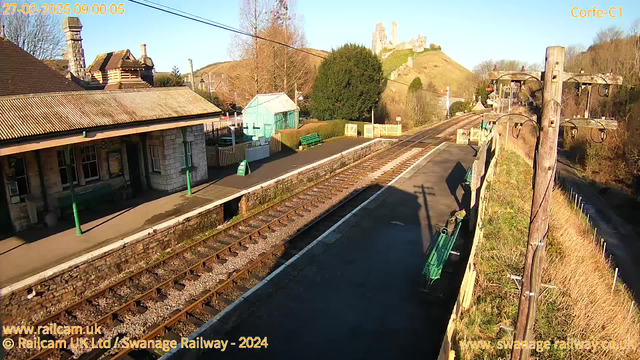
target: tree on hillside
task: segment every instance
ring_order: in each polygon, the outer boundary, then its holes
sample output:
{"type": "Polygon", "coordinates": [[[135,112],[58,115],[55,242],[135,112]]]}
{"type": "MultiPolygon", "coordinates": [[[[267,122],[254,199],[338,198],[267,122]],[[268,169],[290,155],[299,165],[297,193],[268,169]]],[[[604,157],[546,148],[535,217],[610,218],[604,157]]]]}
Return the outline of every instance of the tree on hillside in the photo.
{"type": "Polygon", "coordinates": [[[154,87],[167,87],[184,86],[184,80],[178,68],[175,65],[172,69],[171,73],[167,74],[157,74],[154,78],[154,87]]]}
{"type": "MultiPolygon", "coordinates": [[[[53,15],[44,15],[39,13],[34,15],[19,13],[17,11],[11,15],[0,15],[0,25],[5,25],[5,37],[21,48],[35,57],[42,60],[60,58],[62,54],[64,39],[60,18],[53,15]]],[[[22,1],[16,1],[18,10],[26,2],[22,1]]],[[[4,3],[0,0],[0,5],[4,3]]]]}
{"type": "Polygon", "coordinates": [[[419,77],[415,77],[412,81],[409,86],[409,91],[411,92],[415,92],[422,89],[422,82],[420,78],[419,77]]]}
{"type": "Polygon", "coordinates": [[[415,77],[412,81],[407,91],[405,103],[405,122],[408,127],[420,126],[436,120],[440,118],[436,95],[431,92],[425,91],[422,87],[422,83],[419,77],[415,77]]]}
{"type": "Polygon", "coordinates": [[[337,118],[341,119],[354,120],[362,118],[365,113],[377,104],[386,85],[386,81],[383,76],[382,65],[378,57],[365,47],[354,44],[345,44],[337,50],[333,50],[325,61],[320,65],[311,96],[311,116],[324,120],[337,118]]]}
{"type": "MultiPolygon", "coordinates": [[[[241,35],[236,35],[230,45],[230,54],[232,58],[239,61],[237,71],[230,75],[234,90],[241,102],[246,102],[259,93],[286,92],[292,99],[295,95],[294,91],[296,84],[299,92],[306,93],[310,91],[315,73],[307,54],[275,43],[241,35]]],[[[283,0],[244,0],[241,5],[240,12],[240,28],[245,32],[282,43],[294,48],[305,48],[306,44],[302,18],[295,13],[295,2],[283,0]]]]}
{"type": "Polygon", "coordinates": [[[611,42],[617,39],[622,39],[624,36],[624,31],[616,26],[612,26],[603,30],[602,30],[597,33],[594,39],[594,44],[599,44],[607,42],[611,42]]]}

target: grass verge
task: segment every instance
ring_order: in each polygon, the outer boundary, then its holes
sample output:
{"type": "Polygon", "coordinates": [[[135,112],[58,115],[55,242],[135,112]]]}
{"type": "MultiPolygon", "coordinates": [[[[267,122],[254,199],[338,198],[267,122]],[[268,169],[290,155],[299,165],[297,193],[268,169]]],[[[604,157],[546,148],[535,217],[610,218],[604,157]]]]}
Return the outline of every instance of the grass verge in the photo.
{"type": "MultiPolygon", "coordinates": [[[[541,359],[639,359],[640,353],[637,349],[607,349],[600,343],[591,343],[590,349],[562,348],[562,341],[613,341],[616,346],[632,344],[637,348],[640,344],[639,324],[636,310],[629,316],[632,296],[621,284],[612,294],[611,288],[613,276],[610,264],[602,259],[601,250],[592,240],[593,234],[559,189],[553,192],[549,239],[547,243],[547,256],[542,283],[555,285],[556,289],[549,289],[539,301],[534,336],[535,340],[551,342],[549,350],[532,351],[532,356],[541,359]]],[[[478,245],[475,261],[478,272],[474,292],[474,306],[457,320],[455,342],[461,359],[485,359],[508,358],[511,350],[497,348],[498,340],[512,340],[512,333],[503,329],[501,325],[513,327],[516,319],[519,290],[508,274],[521,275],[527,238],[531,199],[531,166],[514,151],[502,151],[494,181],[488,186],[488,201],[485,214],[484,240],[478,245]],[[492,345],[482,349],[462,345],[471,340],[486,340],[492,345]]]]}

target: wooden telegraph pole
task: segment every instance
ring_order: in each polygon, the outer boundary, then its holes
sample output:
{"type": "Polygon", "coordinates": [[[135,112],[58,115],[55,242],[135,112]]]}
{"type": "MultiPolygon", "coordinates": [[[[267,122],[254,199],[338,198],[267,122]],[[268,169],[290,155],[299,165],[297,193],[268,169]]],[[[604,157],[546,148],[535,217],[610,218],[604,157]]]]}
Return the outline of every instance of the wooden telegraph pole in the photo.
{"type": "MultiPolygon", "coordinates": [[[[543,100],[542,113],[538,124],[540,129],[534,159],[533,197],[532,202],[528,240],[516,326],[515,342],[531,341],[541,282],[542,271],[545,259],[545,253],[551,210],[551,198],[556,170],[557,146],[559,130],[565,49],[559,46],[547,47],[543,85],[543,100]]],[[[529,350],[514,345],[511,356],[511,360],[529,359],[529,350]]]]}
{"type": "MultiPolygon", "coordinates": [[[[618,75],[604,74],[564,73],[564,60],[565,48],[557,46],[547,47],[544,72],[523,71],[515,72],[500,71],[496,68],[487,74],[489,79],[499,81],[516,81],[523,82],[533,78],[543,82],[542,114],[538,118],[539,134],[536,145],[534,160],[533,194],[528,237],[521,291],[511,360],[529,359],[530,349],[515,346],[516,341],[519,345],[528,345],[532,339],[535,320],[537,302],[539,298],[551,209],[551,197],[554,185],[556,169],[559,128],[563,126],[594,128],[601,130],[616,129],[618,124],[615,120],[603,119],[578,118],[560,119],[561,113],[562,86],[564,81],[575,81],[581,84],[622,85],[622,77],[618,75]]],[[[484,114],[485,121],[500,118],[509,123],[523,123],[522,117],[508,115],[506,116],[499,114],[484,114]]]]}

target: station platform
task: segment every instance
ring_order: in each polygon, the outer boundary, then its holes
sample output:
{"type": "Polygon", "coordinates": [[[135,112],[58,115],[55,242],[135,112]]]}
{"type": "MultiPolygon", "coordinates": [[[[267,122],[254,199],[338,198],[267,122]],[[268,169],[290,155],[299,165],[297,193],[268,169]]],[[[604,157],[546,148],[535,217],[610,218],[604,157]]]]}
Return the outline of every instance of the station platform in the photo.
{"type": "Polygon", "coordinates": [[[226,339],[237,344],[241,336],[268,338],[268,347],[264,349],[242,349],[230,345],[225,352],[210,350],[196,354],[190,351],[178,351],[169,358],[184,359],[232,358],[237,359],[316,359],[338,358],[361,359],[429,359],[437,357],[459,285],[452,281],[446,284],[454,298],[435,301],[426,299],[420,288],[424,254],[438,225],[444,225],[452,212],[469,205],[461,186],[467,167],[472,165],[476,151],[471,145],[443,144],[395,183],[357,211],[331,232],[323,234],[306,252],[252,292],[225,314],[194,335],[209,339],[226,339]]]}
{"type": "Polygon", "coordinates": [[[371,141],[363,138],[338,138],[301,152],[284,151],[266,159],[250,163],[251,174],[243,177],[236,175],[236,165],[223,168],[209,168],[209,181],[192,189],[193,196],[187,197],[186,191],[170,194],[163,192],[150,190],[135,198],[80,213],[83,232],[82,236],[76,236],[73,221],[62,221],[55,227],[23,231],[0,240],[0,289],[12,285],[93,251],[105,247],[126,237],[185,214],[198,208],[241,192],[299,169],[371,141]]]}

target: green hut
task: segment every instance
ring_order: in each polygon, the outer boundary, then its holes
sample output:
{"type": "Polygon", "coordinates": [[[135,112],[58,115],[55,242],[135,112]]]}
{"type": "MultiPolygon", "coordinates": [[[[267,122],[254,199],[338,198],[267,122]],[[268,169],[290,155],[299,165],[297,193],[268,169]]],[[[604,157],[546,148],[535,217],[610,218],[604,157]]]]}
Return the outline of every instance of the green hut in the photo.
{"type": "Polygon", "coordinates": [[[243,110],[243,121],[244,133],[250,136],[253,136],[270,138],[272,134],[281,129],[295,129],[298,125],[298,115],[299,110],[294,102],[284,93],[274,93],[272,94],[258,94],[249,102],[243,110]]]}

